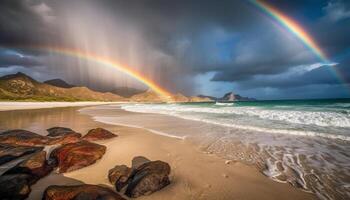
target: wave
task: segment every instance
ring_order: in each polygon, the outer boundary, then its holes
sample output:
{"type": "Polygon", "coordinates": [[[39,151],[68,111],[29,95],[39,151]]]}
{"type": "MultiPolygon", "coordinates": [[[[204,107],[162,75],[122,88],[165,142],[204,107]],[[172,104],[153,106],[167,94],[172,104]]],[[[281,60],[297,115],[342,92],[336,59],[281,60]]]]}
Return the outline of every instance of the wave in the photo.
{"type": "Polygon", "coordinates": [[[268,110],[255,107],[240,107],[236,108],[232,107],[221,107],[221,108],[193,106],[184,106],[176,104],[170,105],[140,105],[125,105],[121,107],[122,109],[133,112],[152,113],[165,114],[185,119],[199,121],[222,126],[259,132],[265,132],[277,134],[283,134],[305,136],[320,137],[334,139],[338,139],[350,141],[350,136],[325,132],[319,132],[307,129],[297,130],[290,128],[292,124],[315,125],[319,127],[327,127],[331,126],[335,127],[346,128],[350,127],[350,118],[347,114],[341,113],[319,112],[304,111],[284,110],[268,110]],[[252,118],[245,119],[250,123],[248,124],[241,124],[237,123],[238,119],[233,119],[229,117],[220,115],[221,114],[233,114],[242,116],[255,117],[267,121],[265,126],[257,126],[252,118]],[[281,121],[290,123],[278,128],[273,128],[273,121],[281,121]],[[215,114],[215,116],[211,118],[209,114],[215,114]]]}
{"type": "Polygon", "coordinates": [[[235,104],[233,103],[228,103],[220,102],[216,102],[215,105],[220,106],[232,106],[235,104]]]}
{"type": "Polygon", "coordinates": [[[128,105],[122,106],[122,108],[129,111],[140,112],[146,112],[166,114],[168,113],[173,114],[192,113],[225,114],[230,114],[246,116],[255,117],[262,119],[277,121],[281,121],[296,124],[310,125],[314,125],[324,127],[339,127],[350,128],[350,113],[346,111],[347,112],[334,112],[312,111],[291,110],[265,109],[257,107],[226,107],[220,108],[210,107],[206,107],[184,106],[175,104],[173,105],[128,105]]]}

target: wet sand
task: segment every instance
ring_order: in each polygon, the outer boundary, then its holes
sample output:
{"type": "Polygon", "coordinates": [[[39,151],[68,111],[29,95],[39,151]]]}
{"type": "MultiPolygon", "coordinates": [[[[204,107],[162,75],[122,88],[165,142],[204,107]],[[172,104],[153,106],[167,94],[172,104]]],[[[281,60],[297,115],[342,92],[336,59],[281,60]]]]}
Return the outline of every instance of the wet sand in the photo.
{"type": "Polygon", "coordinates": [[[13,110],[20,110],[33,109],[48,108],[67,107],[87,106],[98,105],[102,105],[114,103],[116,102],[95,102],[91,101],[81,102],[5,102],[7,101],[1,102],[0,100],[0,111],[13,110]]]}
{"type": "MultiPolygon", "coordinates": [[[[42,192],[49,185],[63,185],[85,183],[92,184],[105,185],[109,187],[114,187],[109,184],[107,176],[108,170],[112,168],[116,165],[124,164],[131,166],[132,159],[137,156],[143,156],[151,160],[162,160],[169,163],[172,168],[171,175],[171,184],[162,190],[147,196],[140,197],[137,199],[150,199],[154,200],[167,199],[178,199],[182,200],[189,199],[213,199],[217,200],[250,199],[315,199],[315,195],[304,192],[289,185],[275,182],[267,178],[258,171],[255,167],[236,162],[229,164],[225,164],[225,160],[212,154],[207,154],[202,152],[188,141],[154,134],[144,129],[119,126],[105,124],[93,121],[89,116],[79,113],[77,108],[70,107],[68,108],[57,108],[30,110],[0,111],[0,130],[20,128],[36,132],[40,134],[46,135],[46,129],[55,126],[66,126],[84,134],[91,128],[102,127],[107,129],[119,135],[119,137],[99,143],[107,146],[107,151],[103,158],[93,165],[70,173],[58,174],[54,172],[42,179],[32,186],[32,191],[28,199],[41,199],[42,192]]],[[[124,114],[122,110],[120,114],[124,114]]]]}

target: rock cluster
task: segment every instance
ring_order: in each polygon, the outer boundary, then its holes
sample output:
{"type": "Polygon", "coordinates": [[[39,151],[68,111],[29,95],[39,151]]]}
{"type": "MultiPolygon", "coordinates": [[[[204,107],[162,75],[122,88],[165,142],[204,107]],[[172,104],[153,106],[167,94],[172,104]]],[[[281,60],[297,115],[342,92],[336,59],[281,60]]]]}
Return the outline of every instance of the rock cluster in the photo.
{"type": "MultiPolygon", "coordinates": [[[[48,135],[44,136],[25,130],[11,130],[0,133],[0,165],[16,159],[22,159],[18,164],[4,172],[0,177],[0,199],[13,200],[19,200],[27,198],[31,191],[31,186],[56,168],[58,173],[65,173],[80,169],[93,164],[98,160],[102,158],[106,151],[106,147],[92,142],[118,137],[115,134],[107,130],[100,128],[93,129],[83,136],[69,128],[61,127],[55,127],[47,129],[48,135]],[[55,149],[47,157],[47,153],[43,148],[48,145],[54,145],[55,149]]],[[[169,173],[170,175],[170,168],[169,164],[162,161],[150,161],[143,157],[135,157],[131,168],[125,165],[118,165],[109,171],[108,176],[109,180],[115,187],[116,191],[124,193],[128,197],[135,198],[144,195],[148,195],[170,184],[169,173]]],[[[122,196],[108,188],[96,185],[82,184],[81,185],[67,186],[52,185],[47,187],[43,195],[43,200],[125,200],[122,196]]]]}
{"type": "MultiPolygon", "coordinates": [[[[16,159],[23,159],[18,164],[3,173],[0,177],[0,199],[25,199],[31,191],[30,187],[41,178],[49,174],[53,169],[57,167],[59,173],[64,173],[79,169],[93,164],[105,154],[106,150],[105,146],[90,142],[84,139],[81,134],[76,132],[71,129],[63,127],[55,127],[47,129],[48,135],[44,136],[25,130],[11,130],[0,133],[0,165],[16,159]],[[46,145],[60,145],[50,153],[48,161],[46,151],[42,151],[46,145]],[[30,156],[24,157],[26,155],[30,156]]],[[[75,199],[85,199],[80,195],[95,194],[96,198],[101,199],[105,196],[108,199],[122,199],[118,194],[110,193],[116,197],[111,198],[107,195],[107,189],[102,188],[98,189],[99,186],[88,186],[89,191],[78,195],[75,199]]],[[[93,141],[108,139],[117,136],[112,133],[104,129],[98,128],[88,131],[94,137],[93,141]]],[[[48,196],[44,198],[50,199],[48,196]]]]}

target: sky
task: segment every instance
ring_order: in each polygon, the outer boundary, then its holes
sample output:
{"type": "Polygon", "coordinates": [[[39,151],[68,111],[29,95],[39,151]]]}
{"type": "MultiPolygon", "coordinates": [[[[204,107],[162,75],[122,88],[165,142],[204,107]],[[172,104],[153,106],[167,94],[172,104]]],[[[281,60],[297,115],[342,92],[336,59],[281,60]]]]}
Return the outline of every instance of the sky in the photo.
{"type": "Polygon", "coordinates": [[[93,62],[57,54],[49,51],[39,51],[31,47],[40,45],[72,48],[112,58],[143,74],[172,92],[178,92],[188,95],[205,94],[219,97],[228,92],[232,91],[241,95],[261,99],[345,98],[350,98],[350,0],[268,0],[262,1],[278,10],[301,26],[310,35],[327,57],[327,61],[321,59],[294,34],[280,23],[249,0],[178,0],[174,1],[160,0],[59,0],[1,0],[0,5],[0,75],[22,72],[42,81],[58,77],[74,85],[85,85],[95,90],[108,91],[118,87],[129,87],[146,88],[140,82],[120,72],[93,62]]]}

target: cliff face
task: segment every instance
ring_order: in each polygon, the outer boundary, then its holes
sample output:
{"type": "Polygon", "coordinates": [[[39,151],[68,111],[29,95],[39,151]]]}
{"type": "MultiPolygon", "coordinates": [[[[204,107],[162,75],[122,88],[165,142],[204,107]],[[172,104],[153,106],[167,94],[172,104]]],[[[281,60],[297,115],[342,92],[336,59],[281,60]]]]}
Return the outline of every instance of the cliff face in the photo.
{"type": "Polygon", "coordinates": [[[14,74],[0,77],[0,99],[5,100],[23,100],[46,101],[121,101],[125,100],[125,99],[117,95],[109,93],[104,93],[93,91],[85,87],[81,87],[63,88],[54,86],[44,83],[39,82],[28,76],[22,73],[14,74]]]}

